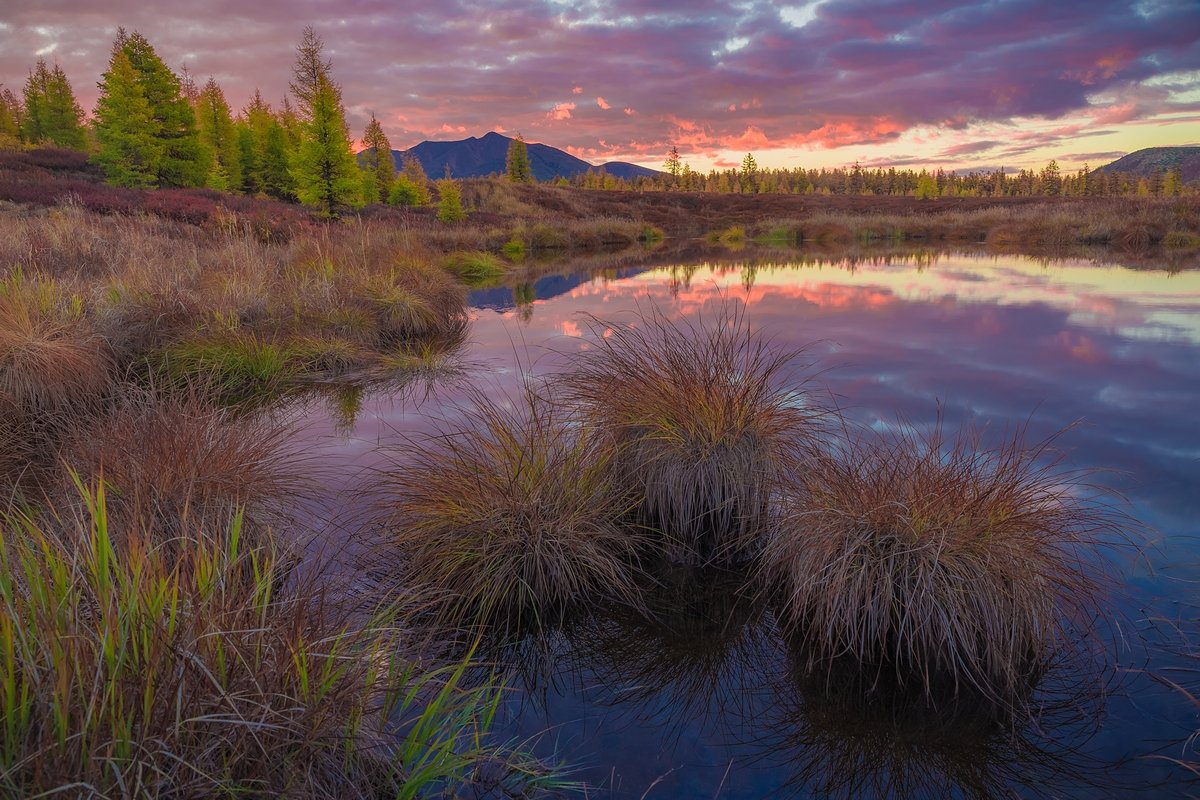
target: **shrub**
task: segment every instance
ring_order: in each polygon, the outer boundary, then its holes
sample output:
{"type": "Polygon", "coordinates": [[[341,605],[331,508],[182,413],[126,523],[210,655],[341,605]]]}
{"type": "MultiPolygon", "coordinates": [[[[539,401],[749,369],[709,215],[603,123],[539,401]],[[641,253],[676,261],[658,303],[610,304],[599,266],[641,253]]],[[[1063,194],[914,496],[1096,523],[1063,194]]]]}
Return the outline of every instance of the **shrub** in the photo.
{"type": "Polygon", "coordinates": [[[405,174],[398,174],[395,178],[393,185],[388,197],[388,203],[393,206],[416,207],[427,205],[429,201],[429,194],[428,189],[412,181],[405,174]]]}
{"type": "Polygon", "coordinates": [[[569,423],[554,406],[527,388],[513,406],[476,392],[475,407],[465,413],[462,429],[444,430],[427,441],[410,443],[401,450],[408,458],[381,474],[379,510],[383,524],[404,554],[406,583],[434,591],[440,619],[456,625],[496,622],[519,626],[542,623],[576,605],[611,598],[633,603],[637,595],[633,560],[642,537],[617,523],[629,505],[611,481],[612,453],[585,429],[569,423]]]}
{"type": "Polygon", "coordinates": [[[784,518],[763,552],[764,575],[779,592],[782,619],[816,663],[837,661],[843,678],[851,667],[935,698],[968,690],[1000,702],[1016,702],[1056,658],[1073,651],[1097,611],[1099,578],[1095,577],[1094,549],[1104,537],[1120,531],[1120,518],[1109,507],[1081,493],[1082,484],[1057,468],[1047,443],[1027,449],[1018,433],[992,450],[983,448],[978,432],[965,430],[947,442],[939,426],[926,437],[903,425],[894,435],[849,437],[843,447],[797,475],[797,487],[784,518]]]}
{"type": "Polygon", "coordinates": [[[798,467],[822,412],[812,406],[802,386],[784,380],[801,351],[781,351],[752,332],[741,308],[725,303],[711,320],[673,322],[656,309],[627,325],[591,317],[589,347],[574,355],[573,371],[562,376],[568,397],[580,407],[591,424],[617,447],[618,475],[624,487],[640,499],[641,520],[662,532],[668,557],[685,562],[739,559],[749,554],[769,516],[769,500],[782,476],[798,467]]]}

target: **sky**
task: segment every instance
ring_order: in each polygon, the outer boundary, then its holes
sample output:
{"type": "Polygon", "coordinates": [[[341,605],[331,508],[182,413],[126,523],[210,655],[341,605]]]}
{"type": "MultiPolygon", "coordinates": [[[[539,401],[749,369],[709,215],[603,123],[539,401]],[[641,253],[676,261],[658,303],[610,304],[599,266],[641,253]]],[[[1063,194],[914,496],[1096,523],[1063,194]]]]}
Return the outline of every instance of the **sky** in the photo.
{"type": "Polygon", "coordinates": [[[1039,168],[1053,158],[1065,169],[1100,165],[1145,146],[1200,144],[1200,0],[993,0],[989,2],[822,0],[794,3],[704,0],[547,0],[523,3],[450,0],[161,0],[5,0],[0,5],[0,83],[18,92],[37,58],[60,63],[86,111],[93,108],[117,26],[141,32],[176,71],[185,66],[200,83],[214,76],[236,110],[259,88],[272,103],[284,97],[302,28],[310,24],[324,41],[355,134],[375,114],[397,150],[427,139],[451,140],[498,131],[549,144],[596,163],[620,159],[659,168],[673,144],[694,170],[736,166],[751,151],[760,166],[817,168],[850,165],[956,169],[1039,168]]]}

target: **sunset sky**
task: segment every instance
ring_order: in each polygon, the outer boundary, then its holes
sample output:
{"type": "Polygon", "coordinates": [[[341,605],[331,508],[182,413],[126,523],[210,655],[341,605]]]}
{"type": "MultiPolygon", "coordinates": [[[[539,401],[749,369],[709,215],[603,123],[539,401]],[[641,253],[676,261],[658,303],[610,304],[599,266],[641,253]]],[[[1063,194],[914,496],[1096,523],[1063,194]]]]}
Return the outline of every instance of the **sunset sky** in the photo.
{"type": "Polygon", "coordinates": [[[176,71],[185,64],[199,82],[215,77],[236,109],[258,88],[274,103],[285,94],[300,29],[311,24],[325,42],[356,135],[375,112],[396,149],[427,139],[459,139],[493,130],[551,144],[591,161],[628,160],[659,168],[672,143],[695,169],[734,165],[750,150],[762,166],[815,167],[853,164],[954,169],[1039,167],[1053,157],[1065,168],[1102,164],[1139,147],[1200,143],[1200,2],[1196,0],[999,0],[977,3],[830,0],[786,5],[755,0],[678,2],[546,0],[540,3],[356,0],[200,0],[152,4],[141,0],[6,0],[0,6],[0,82],[18,92],[37,57],[59,62],[69,76],[84,108],[91,111],[117,25],[142,32],[176,71]]]}

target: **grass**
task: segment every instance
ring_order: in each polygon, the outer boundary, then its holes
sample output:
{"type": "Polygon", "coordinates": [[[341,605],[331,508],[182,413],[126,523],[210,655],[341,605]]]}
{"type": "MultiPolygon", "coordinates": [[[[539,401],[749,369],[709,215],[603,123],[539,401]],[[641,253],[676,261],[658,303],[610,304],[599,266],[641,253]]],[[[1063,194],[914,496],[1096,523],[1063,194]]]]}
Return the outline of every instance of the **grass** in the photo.
{"type": "Polygon", "coordinates": [[[612,452],[587,430],[570,422],[552,405],[529,388],[512,402],[475,393],[475,406],[464,413],[462,423],[426,440],[409,442],[394,453],[395,466],[380,473],[378,510],[391,544],[402,551],[404,584],[431,592],[440,619],[455,626],[496,623],[516,628],[543,625],[576,606],[610,598],[633,603],[637,596],[635,560],[642,536],[618,524],[629,504],[612,484],[612,452]]]}
{"type": "MultiPolygon", "coordinates": [[[[296,534],[291,512],[296,502],[311,488],[311,466],[302,459],[294,428],[264,413],[236,413],[218,406],[207,387],[193,386],[181,391],[167,392],[127,387],[104,412],[80,423],[64,435],[58,458],[87,482],[102,482],[106,490],[108,518],[115,528],[148,530],[169,538],[179,534],[172,528],[179,525],[209,530],[225,525],[235,512],[241,514],[243,539],[259,541],[273,528],[284,527],[296,534]]],[[[69,507],[75,487],[67,484],[54,499],[54,507],[69,507]]]]}
{"type": "MultiPolygon", "coordinates": [[[[213,529],[180,524],[173,546],[165,549],[153,527],[115,528],[103,486],[80,484],[82,514],[45,524],[33,515],[8,514],[0,525],[0,793],[13,797],[80,795],[137,798],[198,797],[420,797],[469,785],[478,766],[498,761],[525,769],[523,761],[485,739],[497,702],[494,688],[468,689],[460,683],[463,667],[436,670],[401,654],[394,607],[383,607],[358,620],[336,609],[326,592],[297,583],[292,566],[266,543],[245,540],[240,516],[213,529]]],[[[508,778],[519,783],[527,773],[513,773],[508,778]]],[[[532,780],[548,780],[544,774],[528,773],[532,780]]]]}
{"type": "Polygon", "coordinates": [[[801,352],[779,349],[752,331],[741,307],[724,303],[710,319],[674,322],[656,309],[626,324],[590,317],[588,347],[573,355],[572,370],[561,377],[569,399],[580,408],[590,424],[616,447],[618,480],[639,502],[640,521],[660,532],[664,551],[670,559],[686,563],[738,560],[751,555],[770,516],[770,499],[781,478],[802,466],[805,451],[822,415],[802,383],[791,380],[801,352]]]}
{"type": "Polygon", "coordinates": [[[842,676],[855,672],[937,699],[969,692],[1003,704],[1018,704],[1052,662],[1078,652],[1100,608],[1102,583],[1095,561],[1096,548],[1122,533],[1122,517],[1090,494],[1077,476],[1059,469],[1049,441],[1026,448],[1019,433],[988,449],[977,432],[967,429],[948,439],[939,426],[926,436],[904,425],[895,434],[851,436],[810,469],[798,474],[796,493],[762,556],[766,581],[778,592],[782,618],[815,666],[828,665],[842,676]]]}
{"type": "Polygon", "coordinates": [[[114,366],[105,342],[97,335],[84,317],[82,301],[68,294],[52,280],[40,277],[27,277],[19,267],[0,280],[0,394],[26,414],[47,420],[55,414],[94,406],[113,380],[114,366]]]}
{"type": "Polygon", "coordinates": [[[469,286],[478,287],[493,285],[507,274],[508,268],[496,255],[483,251],[461,251],[450,254],[445,261],[445,268],[457,276],[469,286]]]}

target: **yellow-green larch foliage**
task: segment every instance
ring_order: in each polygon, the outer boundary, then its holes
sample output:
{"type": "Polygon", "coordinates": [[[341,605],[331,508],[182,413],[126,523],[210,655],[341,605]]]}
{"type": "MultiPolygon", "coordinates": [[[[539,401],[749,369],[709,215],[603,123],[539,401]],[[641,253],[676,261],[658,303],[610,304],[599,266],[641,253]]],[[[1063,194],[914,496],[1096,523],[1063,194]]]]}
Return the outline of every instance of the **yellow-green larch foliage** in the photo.
{"type": "Polygon", "coordinates": [[[528,154],[527,146],[521,134],[510,140],[506,158],[506,173],[509,180],[518,183],[533,183],[534,181],[528,154]]]}
{"type": "Polygon", "coordinates": [[[226,191],[241,191],[242,178],[237,136],[229,106],[219,85],[211,76],[196,97],[195,106],[199,136],[210,157],[210,166],[206,183],[211,188],[226,191]]]}
{"type": "Polygon", "coordinates": [[[365,180],[370,189],[368,202],[387,202],[393,186],[396,171],[394,158],[389,141],[376,117],[373,114],[363,134],[364,150],[361,155],[363,169],[370,177],[365,180]]]}
{"type": "Polygon", "coordinates": [[[59,65],[49,68],[44,60],[39,59],[30,74],[24,88],[24,114],[22,120],[21,133],[25,143],[38,145],[44,144],[77,149],[84,149],[86,142],[83,125],[83,111],[77,102],[67,76],[59,65]]]}
{"type": "Polygon", "coordinates": [[[439,221],[449,224],[461,221],[466,218],[466,214],[461,204],[461,193],[457,182],[451,179],[444,179],[437,182],[439,197],[437,217],[439,221]]]}
{"type": "Polygon", "coordinates": [[[93,159],[104,171],[107,181],[118,186],[137,187],[150,187],[156,184],[156,166],[162,157],[162,143],[154,134],[155,127],[153,113],[128,56],[123,50],[118,49],[114,54],[100,84],[101,93],[95,109],[96,131],[99,148],[93,159]]]}
{"type": "Polygon", "coordinates": [[[294,82],[290,85],[298,101],[301,124],[301,140],[292,160],[291,171],[297,196],[303,203],[317,207],[326,217],[337,217],[344,207],[361,205],[362,179],[351,144],[342,104],[340,88],[332,82],[330,75],[331,63],[322,57],[323,43],[310,26],[304,32],[293,70],[294,82]]]}
{"type": "Polygon", "coordinates": [[[20,145],[21,137],[20,130],[23,113],[23,108],[21,102],[9,88],[2,88],[0,92],[0,149],[11,149],[16,148],[20,145]]]}

